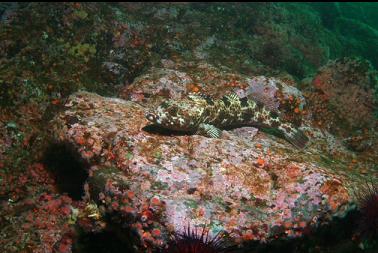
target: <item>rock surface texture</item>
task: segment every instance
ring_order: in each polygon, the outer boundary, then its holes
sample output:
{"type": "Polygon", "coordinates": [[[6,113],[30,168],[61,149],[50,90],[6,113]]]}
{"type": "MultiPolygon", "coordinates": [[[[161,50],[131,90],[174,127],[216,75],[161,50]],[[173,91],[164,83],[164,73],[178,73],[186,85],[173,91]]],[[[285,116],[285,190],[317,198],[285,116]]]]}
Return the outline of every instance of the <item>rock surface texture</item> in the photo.
{"type": "MultiPolygon", "coordinates": [[[[131,96],[131,100],[104,97],[88,92],[79,92],[71,95],[65,105],[65,110],[53,120],[52,130],[56,140],[73,146],[90,165],[88,181],[85,188],[87,200],[95,202],[101,216],[108,214],[118,218],[113,222],[136,232],[141,247],[151,248],[164,246],[170,233],[181,231],[188,226],[209,227],[211,236],[220,231],[228,233],[235,242],[242,243],[249,240],[267,241],[273,238],[301,236],[306,229],[338,216],[342,216],[353,207],[353,187],[364,178],[355,173],[348,172],[341,162],[336,163],[327,153],[331,151],[341,153],[345,164],[351,159],[351,154],[336,140],[316,129],[306,126],[301,128],[312,138],[305,150],[297,150],[286,141],[252,127],[244,127],[224,131],[221,139],[212,139],[197,135],[174,134],[151,127],[144,114],[160,101],[168,97],[179,98],[186,95],[189,83],[194,83],[190,74],[165,69],[152,71],[156,80],[139,79],[144,85],[130,86],[127,94],[131,96]],[[173,82],[171,93],[159,93],[168,82],[173,82]],[[325,152],[321,153],[319,147],[324,147],[325,152]]],[[[252,77],[245,81],[242,92],[258,89],[263,85],[271,88],[275,80],[264,77],[252,77]]],[[[301,94],[296,88],[277,80],[285,86],[285,91],[289,92],[288,101],[294,94],[301,98],[301,94]]],[[[277,96],[264,96],[258,92],[260,101],[267,103],[277,96]]],[[[218,82],[218,87],[207,86],[202,89],[221,90],[222,82],[218,82]]],[[[278,101],[266,106],[279,105],[278,101]]],[[[244,77],[237,76],[238,81],[244,77]]]]}
{"type": "Polygon", "coordinates": [[[334,216],[342,216],[355,206],[354,192],[366,197],[366,181],[378,180],[378,74],[378,5],[374,3],[171,3],[85,3],[3,2],[0,7],[0,252],[66,253],[79,252],[152,252],[167,245],[170,236],[187,228],[209,228],[211,237],[219,231],[226,231],[232,240],[241,244],[242,252],[346,252],[378,252],[378,241],[373,244],[364,242],[356,222],[364,219],[361,206],[340,220],[348,226],[332,227],[340,221],[334,216]],[[149,126],[144,114],[168,98],[180,99],[191,93],[204,93],[217,99],[231,92],[256,100],[306,133],[310,141],[305,149],[298,150],[284,140],[264,130],[249,126],[224,130],[221,139],[175,133],[149,126]],[[292,245],[292,250],[276,245],[282,243],[292,245]],[[297,238],[304,235],[300,240],[279,240],[286,237],[297,238]],[[329,227],[333,236],[322,236],[329,227]]]}

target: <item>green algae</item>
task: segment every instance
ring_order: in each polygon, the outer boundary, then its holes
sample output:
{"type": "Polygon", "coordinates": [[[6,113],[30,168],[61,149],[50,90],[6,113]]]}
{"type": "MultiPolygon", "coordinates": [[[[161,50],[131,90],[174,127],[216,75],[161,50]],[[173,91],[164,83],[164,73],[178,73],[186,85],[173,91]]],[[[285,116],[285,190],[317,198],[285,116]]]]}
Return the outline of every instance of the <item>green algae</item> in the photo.
{"type": "Polygon", "coordinates": [[[197,209],[199,204],[198,205],[198,201],[189,199],[188,199],[184,201],[184,205],[188,207],[188,208],[197,209]]]}
{"type": "Polygon", "coordinates": [[[69,44],[64,45],[68,48],[69,48],[68,53],[71,55],[80,59],[82,59],[86,62],[87,62],[93,57],[94,57],[97,51],[95,45],[91,45],[87,43],[82,44],[80,43],[74,46],[70,46],[69,44]]]}
{"type": "Polygon", "coordinates": [[[152,189],[157,190],[165,190],[169,189],[169,185],[167,183],[159,181],[154,181],[152,185],[151,186],[152,189]]]}

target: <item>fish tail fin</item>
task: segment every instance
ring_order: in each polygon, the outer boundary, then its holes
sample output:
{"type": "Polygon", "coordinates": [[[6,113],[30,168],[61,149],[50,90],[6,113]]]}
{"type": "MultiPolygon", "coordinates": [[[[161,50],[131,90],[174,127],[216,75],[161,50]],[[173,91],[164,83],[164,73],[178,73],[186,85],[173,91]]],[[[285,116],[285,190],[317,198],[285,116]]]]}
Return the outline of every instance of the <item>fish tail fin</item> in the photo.
{"type": "Polygon", "coordinates": [[[305,147],[309,140],[309,138],[305,135],[303,131],[291,127],[289,128],[281,129],[284,135],[286,140],[296,147],[300,149],[302,149],[305,147]]]}

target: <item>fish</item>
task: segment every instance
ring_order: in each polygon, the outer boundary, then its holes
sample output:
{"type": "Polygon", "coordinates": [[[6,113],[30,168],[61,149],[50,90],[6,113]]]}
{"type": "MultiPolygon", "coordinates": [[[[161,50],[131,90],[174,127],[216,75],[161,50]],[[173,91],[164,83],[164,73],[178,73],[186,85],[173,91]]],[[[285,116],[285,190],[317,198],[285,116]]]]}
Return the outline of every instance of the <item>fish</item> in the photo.
{"type": "Polygon", "coordinates": [[[183,131],[212,138],[220,138],[222,134],[222,129],[231,127],[250,126],[254,126],[260,128],[272,129],[297,148],[302,149],[305,147],[309,139],[305,134],[291,123],[283,120],[277,112],[268,110],[262,103],[246,97],[240,97],[235,93],[231,93],[217,99],[205,94],[190,94],[183,98],[179,99],[169,99],[163,102],[155,108],[147,112],[145,116],[147,120],[156,125],[165,129],[177,131],[183,131]]]}

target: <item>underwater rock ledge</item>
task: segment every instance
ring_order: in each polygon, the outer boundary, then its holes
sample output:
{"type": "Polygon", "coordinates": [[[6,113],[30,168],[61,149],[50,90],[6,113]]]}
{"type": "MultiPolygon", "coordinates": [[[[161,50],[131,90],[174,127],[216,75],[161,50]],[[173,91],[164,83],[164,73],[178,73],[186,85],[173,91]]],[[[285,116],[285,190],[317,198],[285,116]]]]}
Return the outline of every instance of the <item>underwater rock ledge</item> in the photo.
{"type": "Polygon", "coordinates": [[[86,187],[86,201],[94,203],[98,211],[97,220],[104,216],[117,217],[115,222],[136,232],[141,247],[155,248],[165,245],[170,233],[181,231],[188,225],[192,226],[205,225],[210,228],[211,236],[223,230],[239,243],[249,240],[265,241],[276,238],[301,236],[308,226],[315,226],[336,216],[342,216],[354,206],[352,193],[353,179],[344,174],[335,173],[332,167],[319,162],[319,153],[310,147],[302,151],[294,149],[289,143],[250,127],[246,127],[224,132],[222,139],[213,139],[195,135],[172,135],[143,130],[149,124],[144,115],[147,108],[133,102],[115,98],[108,98],[87,92],[77,92],[69,97],[65,110],[53,120],[51,129],[57,141],[70,143],[90,165],[88,181],[86,187]]]}

